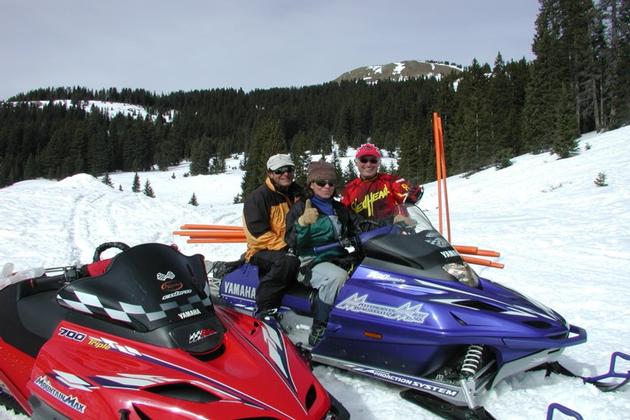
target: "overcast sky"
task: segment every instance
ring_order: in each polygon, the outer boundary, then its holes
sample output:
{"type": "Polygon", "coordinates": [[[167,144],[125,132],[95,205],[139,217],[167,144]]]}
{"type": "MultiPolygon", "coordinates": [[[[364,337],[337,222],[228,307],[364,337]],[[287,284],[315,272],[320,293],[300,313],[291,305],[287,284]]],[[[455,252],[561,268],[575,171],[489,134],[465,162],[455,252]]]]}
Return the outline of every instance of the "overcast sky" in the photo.
{"type": "Polygon", "coordinates": [[[448,61],[467,66],[476,58],[479,62],[492,64],[499,51],[505,60],[533,59],[531,48],[539,4],[537,0],[180,0],[173,1],[144,0],[0,0],[0,101],[15,94],[42,87],[83,86],[94,89],[113,87],[143,88],[159,93],[228,87],[249,89],[323,84],[356,67],[408,60],[435,60],[448,61]]]}

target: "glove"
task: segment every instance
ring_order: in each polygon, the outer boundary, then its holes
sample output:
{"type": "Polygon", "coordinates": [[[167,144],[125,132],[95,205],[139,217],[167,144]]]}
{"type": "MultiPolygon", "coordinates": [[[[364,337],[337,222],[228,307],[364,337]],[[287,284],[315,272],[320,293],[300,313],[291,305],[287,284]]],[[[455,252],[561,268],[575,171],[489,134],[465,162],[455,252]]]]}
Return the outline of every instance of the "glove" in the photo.
{"type": "Polygon", "coordinates": [[[420,186],[415,186],[410,188],[406,198],[404,202],[413,204],[419,201],[423,195],[424,191],[424,190],[423,186],[419,185],[420,186]]]}
{"type": "Polygon", "coordinates": [[[319,214],[316,208],[312,206],[310,198],[305,201],[305,208],[303,213],[298,219],[298,224],[304,227],[313,224],[318,219],[319,214]]]}
{"type": "Polygon", "coordinates": [[[403,224],[407,226],[413,227],[416,226],[416,221],[411,218],[410,217],[398,214],[398,215],[394,216],[393,223],[396,224],[403,224]]]}

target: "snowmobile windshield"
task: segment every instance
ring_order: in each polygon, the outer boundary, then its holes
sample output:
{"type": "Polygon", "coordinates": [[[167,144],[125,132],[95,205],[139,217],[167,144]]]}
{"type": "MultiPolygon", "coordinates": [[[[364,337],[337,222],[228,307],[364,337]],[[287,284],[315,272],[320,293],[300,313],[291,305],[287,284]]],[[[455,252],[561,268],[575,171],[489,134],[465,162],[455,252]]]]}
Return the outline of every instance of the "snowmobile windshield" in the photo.
{"type": "Polygon", "coordinates": [[[214,317],[208,286],[201,256],[197,255],[189,257],[169,246],[161,244],[143,244],[131,248],[117,255],[105,273],[99,276],[82,278],[72,282],[60,290],[57,298],[61,304],[73,309],[124,324],[138,331],[151,331],[161,327],[210,315],[214,317]]]}
{"type": "Polygon", "coordinates": [[[404,209],[405,217],[398,217],[397,224],[390,219],[376,222],[381,226],[361,234],[362,251],[365,257],[364,264],[369,265],[377,265],[381,268],[391,271],[397,271],[414,276],[431,278],[449,281],[458,281],[473,287],[478,287],[478,278],[476,274],[462,259],[460,255],[451,245],[433,226],[422,210],[414,205],[409,204],[404,209]]]}

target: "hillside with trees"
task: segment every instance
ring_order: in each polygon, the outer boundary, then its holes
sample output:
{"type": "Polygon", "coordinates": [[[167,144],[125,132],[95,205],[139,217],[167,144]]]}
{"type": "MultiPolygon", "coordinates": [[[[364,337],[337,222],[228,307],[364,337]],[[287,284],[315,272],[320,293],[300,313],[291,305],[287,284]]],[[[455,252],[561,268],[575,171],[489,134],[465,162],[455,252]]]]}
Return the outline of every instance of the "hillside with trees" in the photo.
{"type": "MultiPolygon", "coordinates": [[[[37,89],[14,97],[0,105],[0,187],[25,179],[40,177],[59,179],[82,171],[98,176],[116,171],[164,170],[184,159],[191,159],[191,175],[224,171],[221,161],[232,153],[246,152],[242,196],[260,182],[265,159],[273,152],[290,152],[297,162],[307,163],[312,154],[331,153],[333,143],[339,146],[338,154],[371,138],[379,147],[399,152],[399,174],[419,183],[433,180],[434,156],[431,127],[431,112],[440,112],[444,125],[448,174],[468,172],[493,165],[499,168],[509,165],[511,157],[528,152],[552,151],[562,158],[574,154],[579,133],[618,127],[630,123],[630,6],[627,0],[541,0],[532,47],[536,59],[505,62],[499,52],[493,64],[473,62],[460,73],[444,77],[394,81],[384,80],[371,84],[360,81],[331,82],[298,88],[276,88],[246,92],[234,89],[201,90],[160,95],[139,89],[114,89],[90,90],[82,87],[37,89]],[[55,99],[111,101],[142,105],[154,116],[174,111],[172,123],[160,117],[140,119],[122,115],[110,116],[103,112],[47,103],[44,107],[28,101],[50,101],[55,99]]],[[[347,174],[348,168],[338,168],[347,174]]]]}

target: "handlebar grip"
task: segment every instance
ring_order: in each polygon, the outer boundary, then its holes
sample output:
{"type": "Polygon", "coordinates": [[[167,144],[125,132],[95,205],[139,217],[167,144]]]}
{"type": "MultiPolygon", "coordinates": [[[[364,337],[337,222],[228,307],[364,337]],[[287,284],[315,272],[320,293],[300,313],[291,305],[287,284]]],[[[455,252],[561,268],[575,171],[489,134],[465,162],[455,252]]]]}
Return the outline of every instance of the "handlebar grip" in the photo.
{"type": "Polygon", "coordinates": [[[30,280],[30,284],[33,289],[38,288],[44,288],[48,286],[55,285],[61,287],[67,280],[67,276],[65,272],[61,274],[52,276],[44,275],[30,280]]]}
{"type": "Polygon", "coordinates": [[[328,244],[319,246],[313,248],[313,252],[317,255],[325,252],[331,250],[344,247],[342,243],[340,242],[336,242],[328,244]]]}

